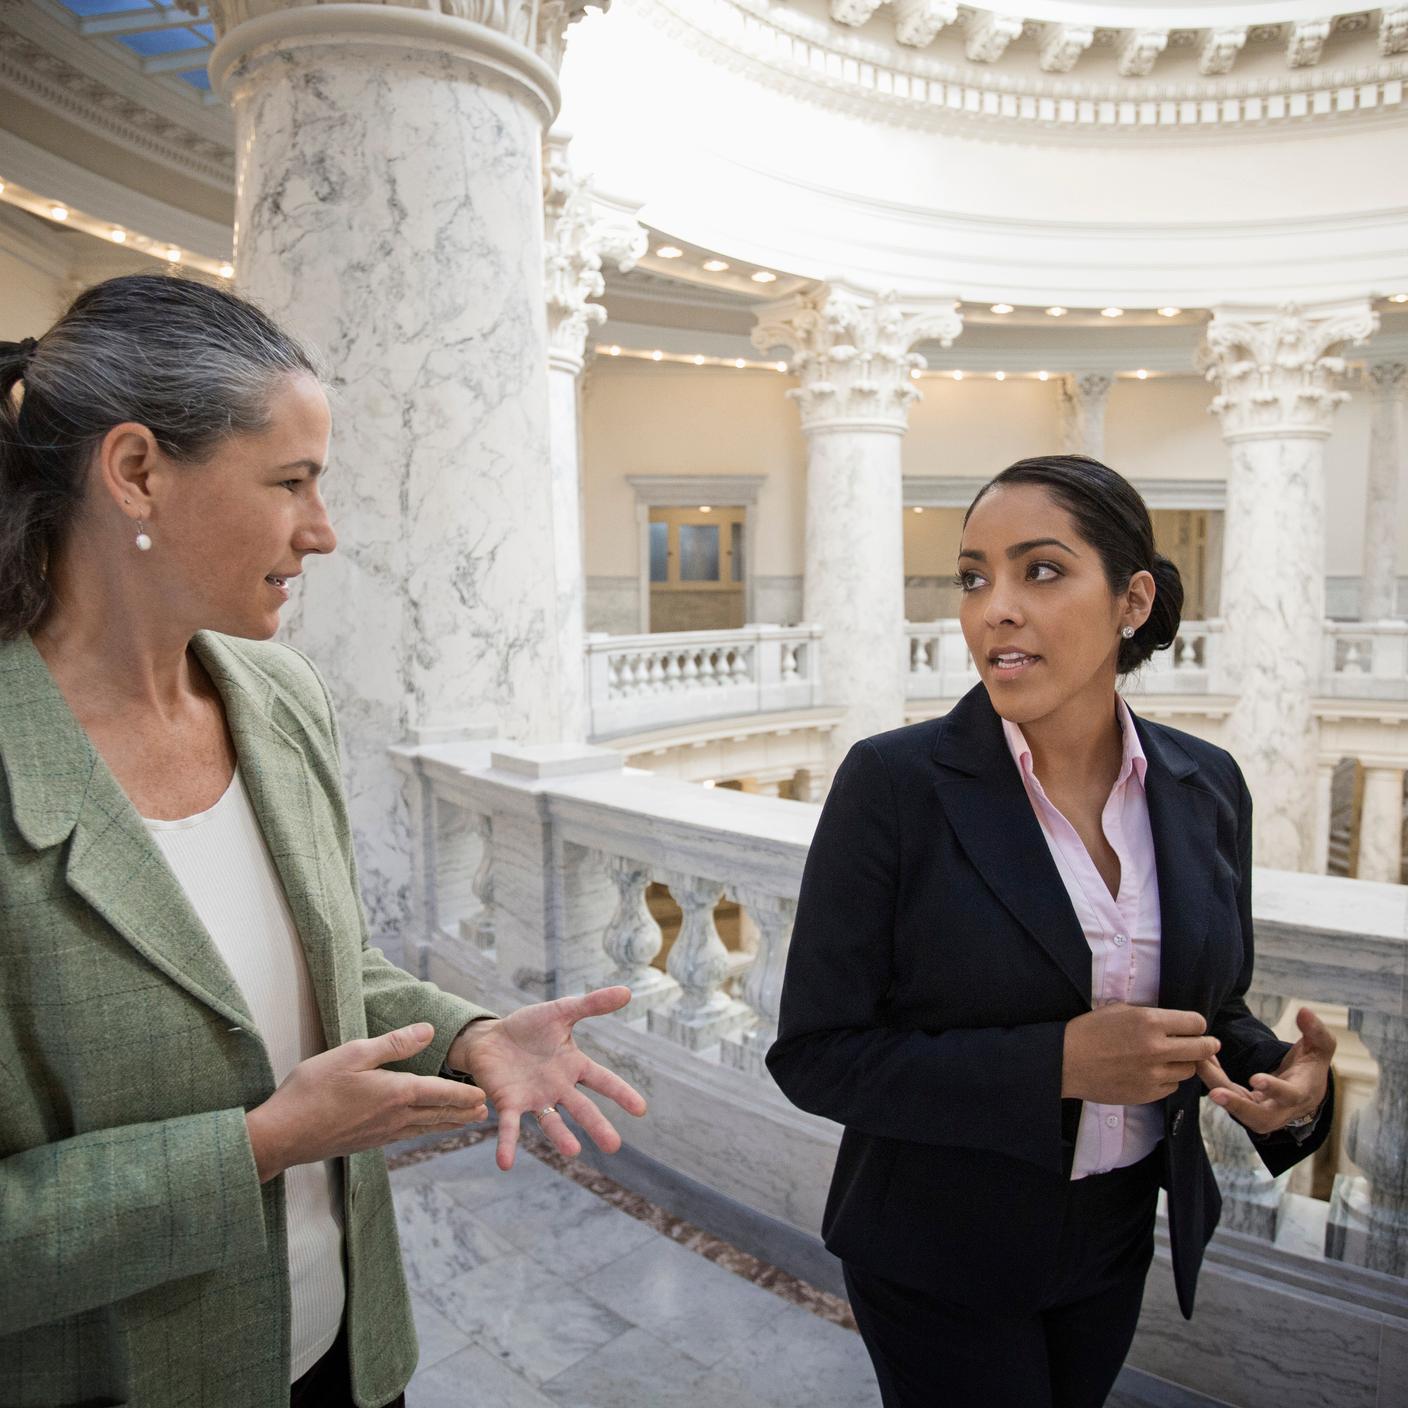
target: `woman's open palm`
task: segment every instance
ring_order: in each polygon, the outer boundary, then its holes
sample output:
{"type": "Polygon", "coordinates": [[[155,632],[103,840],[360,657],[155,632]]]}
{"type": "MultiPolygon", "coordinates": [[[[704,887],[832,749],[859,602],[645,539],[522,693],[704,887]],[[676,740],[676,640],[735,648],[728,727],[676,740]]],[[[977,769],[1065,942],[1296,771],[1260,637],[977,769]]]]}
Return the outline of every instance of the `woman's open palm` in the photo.
{"type": "Polygon", "coordinates": [[[581,1145],[556,1109],[568,1112],[604,1152],[615,1153],[621,1146],[620,1134],[579,1086],[611,1099],[630,1115],[643,1116],[647,1102],[626,1081],[590,1058],[575,1043],[572,1030],[578,1021],[615,1012],[630,1002],[630,988],[612,987],[519,1008],[505,1018],[476,1021],[458,1038],[450,1054],[450,1065],[472,1072],[475,1082],[493,1102],[499,1121],[497,1164],[505,1172],[513,1167],[523,1114],[537,1115],[543,1131],[561,1155],[571,1157],[580,1152],[581,1145]]]}

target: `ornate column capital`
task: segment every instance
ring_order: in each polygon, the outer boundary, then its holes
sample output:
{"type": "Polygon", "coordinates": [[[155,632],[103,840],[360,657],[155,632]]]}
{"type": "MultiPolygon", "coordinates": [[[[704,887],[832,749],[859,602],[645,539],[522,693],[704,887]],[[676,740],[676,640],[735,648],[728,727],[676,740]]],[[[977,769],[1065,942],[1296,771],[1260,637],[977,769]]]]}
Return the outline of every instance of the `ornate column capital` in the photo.
{"type": "Polygon", "coordinates": [[[1408,363],[1390,361],[1371,362],[1367,369],[1367,377],[1374,401],[1391,401],[1400,397],[1408,386],[1408,363]]]}
{"type": "Polygon", "coordinates": [[[603,305],[591,301],[604,293],[603,262],[608,260],[626,273],[647,250],[648,232],[624,208],[617,213],[604,212],[594,198],[590,178],[574,173],[568,153],[570,134],[550,133],[544,141],[545,278],[550,362],[576,375],[582,368],[587,332],[607,318],[603,305]]]}
{"type": "Polygon", "coordinates": [[[1209,409],[1221,418],[1225,440],[1290,437],[1323,438],[1329,434],[1334,411],[1349,395],[1335,385],[1346,369],[1341,350],[1374,334],[1379,320],[1366,299],[1351,302],[1305,308],[1289,302],[1276,309],[1233,307],[1216,308],[1196,363],[1207,379],[1219,387],[1209,409]]]}
{"type": "Polygon", "coordinates": [[[894,293],[870,294],[835,282],[761,310],[751,340],[764,354],[783,346],[791,352],[791,365],[801,384],[787,394],[800,402],[803,430],[846,428],[882,429],[902,433],[907,427],[907,407],[919,396],[909,373],[926,365],[922,356],[911,350],[917,342],[932,338],[949,347],[963,329],[956,299],[901,301],[894,293]]]}
{"type": "MultiPolygon", "coordinates": [[[[449,53],[518,81],[542,104],[547,123],[555,117],[561,101],[556,77],[564,53],[568,26],[585,14],[588,0],[390,0],[336,0],[335,4],[314,0],[209,0],[208,9],[219,39],[211,61],[212,85],[220,92],[238,65],[258,48],[335,41],[373,43],[449,53]]],[[[198,13],[200,0],[174,0],[180,9],[198,13]]],[[[611,0],[590,0],[603,11],[611,0]]]]}
{"type": "Polygon", "coordinates": [[[1100,460],[1104,452],[1104,421],[1107,402],[1114,378],[1105,372],[1067,373],[1060,379],[1059,388],[1061,403],[1061,436],[1064,453],[1083,454],[1100,460]]]}

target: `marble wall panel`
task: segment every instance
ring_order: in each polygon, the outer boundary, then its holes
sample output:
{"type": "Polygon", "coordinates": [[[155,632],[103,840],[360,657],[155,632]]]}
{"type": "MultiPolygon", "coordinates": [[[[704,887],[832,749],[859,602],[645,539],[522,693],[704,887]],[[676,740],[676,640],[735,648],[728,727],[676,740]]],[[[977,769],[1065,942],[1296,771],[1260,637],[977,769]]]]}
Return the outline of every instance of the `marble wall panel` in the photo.
{"type": "Polygon", "coordinates": [[[585,607],[586,629],[590,632],[602,632],[615,635],[637,634],[640,630],[640,582],[636,576],[588,576],[585,585],[585,607]]]}

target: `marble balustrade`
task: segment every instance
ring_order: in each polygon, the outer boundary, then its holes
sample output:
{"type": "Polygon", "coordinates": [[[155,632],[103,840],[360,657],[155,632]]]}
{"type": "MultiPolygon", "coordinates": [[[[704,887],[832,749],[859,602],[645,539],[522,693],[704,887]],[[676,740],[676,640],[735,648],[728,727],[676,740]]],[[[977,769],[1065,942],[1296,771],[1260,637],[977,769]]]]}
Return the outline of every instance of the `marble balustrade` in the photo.
{"type": "Polygon", "coordinates": [[[814,707],[821,703],[821,629],[814,626],[751,625],[737,630],[659,633],[624,636],[590,635],[585,645],[590,737],[603,738],[652,727],[719,717],[814,707]]]}
{"type": "MultiPolygon", "coordinates": [[[[644,1071],[661,1062],[692,1088],[723,1081],[730,1109],[744,1102],[756,1127],[786,1118],[761,1060],[775,1034],[782,976],[806,851],[819,811],[816,806],[703,788],[621,766],[618,754],[590,745],[522,746],[492,740],[394,749],[394,757],[418,793],[419,923],[412,945],[422,972],[444,982],[447,970],[499,1003],[559,995],[609,981],[631,987],[633,1002],[619,1017],[632,1058],[644,1071]],[[751,960],[732,961],[715,925],[714,910],[725,896],[740,905],[757,937],[751,960]],[[661,930],[645,899],[652,882],[667,885],[683,919],[663,966],[661,930]]],[[[1316,1226],[1328,1259],[1408,1277],[1408,887],[1281,871],[1257,870],[1254,905],[1258,964],[1252,1006],[1270,1023],[1304,1001],[1340,1005],[1381,1069],[1370,1104],[1349,1117],[1345,1144],[1354,1166],[1339,1172],[1328,1214],[1316,1226]]],[[[1203,1126],[1227,1204],[1226,1227],[1270,1243],[1277,1238],[1287,1179],[1270,1180],[1245,1138],[1209,1105],[1203,1126]]],[[[820,1196],[820,1182],[761,1211],[794,1218],[820,1196]]],[[[772,1189],[788,1186],[785,1164],[763,1181],[772,1189]]],[[[769,1141],[759,1137],[746,1156],[768,1160],[769,1141]]],[[[666,1108],[666,1124],[682,1116],[666,1108]]]]}

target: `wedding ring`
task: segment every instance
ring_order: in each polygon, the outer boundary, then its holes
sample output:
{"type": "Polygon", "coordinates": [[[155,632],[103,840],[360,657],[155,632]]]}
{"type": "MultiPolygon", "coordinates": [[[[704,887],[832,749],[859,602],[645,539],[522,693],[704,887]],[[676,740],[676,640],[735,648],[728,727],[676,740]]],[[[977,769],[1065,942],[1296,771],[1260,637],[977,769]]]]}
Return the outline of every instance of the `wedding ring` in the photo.
{"type": "Polygon", "coordinates": [[[536,1117],[540,1124],[546,1116],[557,1113],[555,1106],[549,1105],[536,1112],[536,1117]]]}

